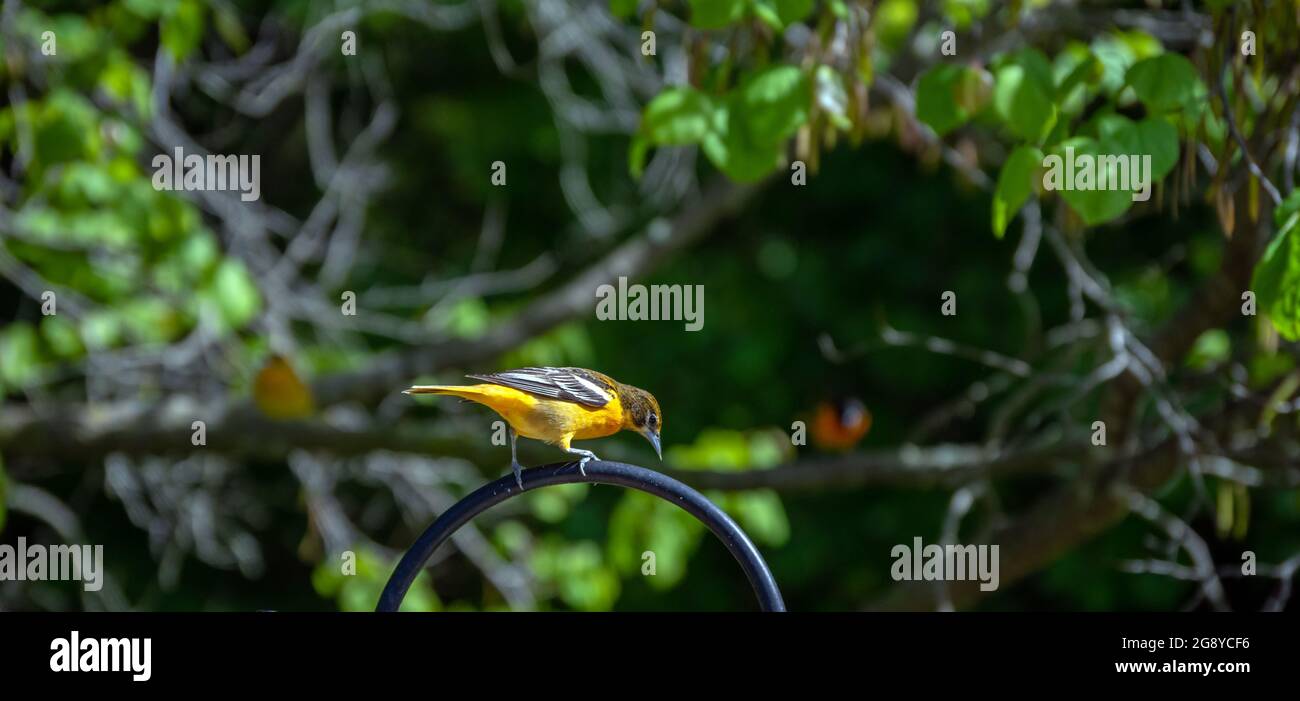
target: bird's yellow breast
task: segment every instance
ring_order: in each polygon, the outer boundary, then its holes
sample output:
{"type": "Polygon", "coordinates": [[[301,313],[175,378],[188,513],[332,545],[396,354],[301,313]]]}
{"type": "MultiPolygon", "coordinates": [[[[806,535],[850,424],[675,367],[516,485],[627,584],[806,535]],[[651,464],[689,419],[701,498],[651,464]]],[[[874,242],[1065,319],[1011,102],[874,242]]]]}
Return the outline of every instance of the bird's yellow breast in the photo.
{"type": "Polygon", "coordinates": [[[503,417],[520,436],[555,443],[563,443],[567,446],[567,439],[585,439],[602,437],[616,434],[623,427],[623,410],[617,394],[605,406],[597,408],[570,402],[542,397],[526,392],[495,384],[481,384],[457,388],[454,394],[489,407],[503,417]]]}

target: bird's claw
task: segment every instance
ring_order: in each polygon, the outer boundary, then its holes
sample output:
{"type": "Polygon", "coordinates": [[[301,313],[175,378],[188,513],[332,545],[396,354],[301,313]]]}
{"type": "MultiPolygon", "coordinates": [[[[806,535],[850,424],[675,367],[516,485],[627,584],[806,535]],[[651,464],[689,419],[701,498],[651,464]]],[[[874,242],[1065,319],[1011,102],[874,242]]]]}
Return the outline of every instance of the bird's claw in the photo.
{"type": "Polygon", "coordinates": [[[521,491],[524,489],[522,478],[521,470],[521,466],[517,463],[512,463],[511,466],[518,486],[521,491]]]}

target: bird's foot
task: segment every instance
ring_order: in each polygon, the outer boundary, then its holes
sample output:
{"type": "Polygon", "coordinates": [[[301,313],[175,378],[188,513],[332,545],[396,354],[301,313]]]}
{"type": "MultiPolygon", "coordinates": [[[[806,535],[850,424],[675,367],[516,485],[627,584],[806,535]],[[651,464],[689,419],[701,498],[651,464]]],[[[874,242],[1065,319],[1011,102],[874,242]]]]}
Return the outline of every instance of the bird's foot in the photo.
{"type": "Polygon", "coordinates": [[[577,471],[582,473],[582,476],[586,477],[586,464],[591,460],[599,460],[596,455],[589,450],[582,450],[581,447],[567,447],[568,455],[581,455],[577,460],[577,471]]]}
{"type": "Polygon", "coordinates": [[[524,488],[522,480],[521,467],[518,462],[512,462],[511,466],[518,486],[521,492],[524,488]]]}
{"type": "Polygon", "coordinates": [[[578,461],[580,472],[584,477],[586,476],[585,467],[586,463],[592,460],[597,460],[601,459],[597,455],[590,451],[580,451],[574,450],[574,452],[582,456],[578,461]]]}

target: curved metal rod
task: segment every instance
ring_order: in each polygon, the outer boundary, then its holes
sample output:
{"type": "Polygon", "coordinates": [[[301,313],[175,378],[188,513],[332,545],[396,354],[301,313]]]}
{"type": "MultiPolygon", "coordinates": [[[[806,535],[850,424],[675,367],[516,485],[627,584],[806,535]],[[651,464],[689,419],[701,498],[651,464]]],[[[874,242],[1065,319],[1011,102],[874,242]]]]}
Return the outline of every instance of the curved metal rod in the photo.
{"type": "MultiPolygon", "coordinates": [[[[756,547],[730,516],[696,490],[670,477],[642,467],[616,462],[593,460],[585,465],[586,476],[580,473],[577,462],[558,463],[524,470],[522,476],[526,488],[585,482],[617,485],[639,490],[664,499],[682,508],[705,524],[723,543],[740,564],[752,586],[764,611],[785,611],[785,606],[774,577],[756,547]]],[[[523,493],[517,486],[513,475],[507,475],[474,491],[441,514],[425,531],[399,562],[380,596],[376,612],[397,611],[414,579],[440,544],[471,519],[500,502],[523,493]]]]}

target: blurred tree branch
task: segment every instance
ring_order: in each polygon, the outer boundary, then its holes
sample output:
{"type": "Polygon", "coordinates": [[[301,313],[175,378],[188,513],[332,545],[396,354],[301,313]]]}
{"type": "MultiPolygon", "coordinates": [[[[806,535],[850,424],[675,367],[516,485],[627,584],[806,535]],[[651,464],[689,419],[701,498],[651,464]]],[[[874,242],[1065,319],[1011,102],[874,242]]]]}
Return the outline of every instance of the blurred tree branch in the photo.
{"type": "MultiPolygon", "coordinates": [[[[1084,441],[1062,441],[1036,447],[1000,450],[971,445],[910,446],[835,456],[815,456],[770,469],[736,471],[732,470],[665,469],[665,473],[699,488],[729,491],[768,488],[784,491],[879,486],[897,486],[914,488],[951,486],[971,479],[1009,476],[1078,457],[1084,441]]],[[[295,450],[320,451],[339,457],[362,455],[376,450],[468,459],[481,465],[506,464],[505,447],[492,446],[484,435],[472,436],[435,424],[407,421],[385,424],[371,423],[358,426],[320,421],[273,421],[241,411],[208,431],[209,451],[230,456],[281,460],[295,450]]],[[[197,449],[191,445],[190,410],[175,409],[171,416],[152,413],[130,413],[111,417],[100,412],[54,418],[39,416],[27,408],[7,407],[0,410],[0,446],[12,458],[33,457],[71,461],[97,460],[108,454],[161,455],[189,453],[197,449]]],[[[539,444],[523,442],[519,449],[526,459],[552,455],[539,444]]]]}
{"type": "MultiPolygon", "coordinates": [[[[373,403],[411,384],[417,376],[484,362],[595,308],[595,288],[624,276],[634,279],[644,276],[669,257],[709,234],[723,218],[735,212],[762,187],[758,185],[733,185],[719,179],[670,222],[655,220],[642,234],[633,237],[554,290],[546,292],[507,321],[493,326],[485,336],[475,339],[451,338],[378,356],[368,369],[321,378],[312,385],[316,400],[324,406],[346,401],[373,403]]],[[[201,398],[173,395],[148,405],[133,400],[94,406],[61,405],[57,411],[20,407],[0,408],[0,452],[19,454],[92,458],[110,452],[148,446],[189,449],[192,421],[203,420],[210,440],[250,443],[274,438],[278,432],[292,429],[265,418],[248,400],[231,397],[201,398]]],[[[319,435],[316,440],[340,446],[319,435]]]]}
{"type": "Polygon", "coordinates": [[[492,326],[484,336],[476,339],[448,339],[379,356],[366,370],[323,378],[312,385],[316,395],[325,405],[347,400],[373,402],[405,386],[418,376],[453,368],[466,368],[507,351],[530,339],[595,308],[595,291],[601,284],[614,283],[623,275],[632,280],[644,276],[667,259],[713,231],[722,219],[737,212],[762,188],[762,184],[737,185],[718,179],[709,185],[697,200],[689,204],[670,222],[652,221],[644,233],[623,243],[585,271],[571,277],[560,287],[542,295],[506,322],[492,326]]]}
{"type": "MultiPolygon", "coordinates": [[[[1174,437],[1153,448],[1143,449],[1099,468],[1086,480],[1064,484],[1011,522],[987,535],[987,542],[999,544],[1001,561],[1000,586],[1004,587],[1051,564],[1057,558],[1126,518],[1130,513],[1128,493],[1115,488],[1120,484],[1146,494],[1163,486],[1188,464],[1187,447],[1174,437]]],[[[1154,351],[1161,363],[1178,363],[1205,330],[1226,325],[1239,306],[1240,292],[1249,288],[1251,272],[1271,228],[1271,209],[1264,202],[1258,219],[1251,222],[1244,188],[1238,192],[1236,235],[1231,237],[1220,269],[1155,336],[1154,351]]],[[[1141,440],[1128,428],[1136,425],[1137,402],[1143,385],[1133,373],[1126,373],[1111,382],[1105,401],[1109,439],[1118,446],[1139,446],[1141,440]]],[[[904,581],[869,606],[874,609],[913,610],[938,608],[942,598],[940,588],[904,581]]],[[[972,605],[986,594],[974,580],[946,583],[951,604],[959,608],[972,605]]]]}

